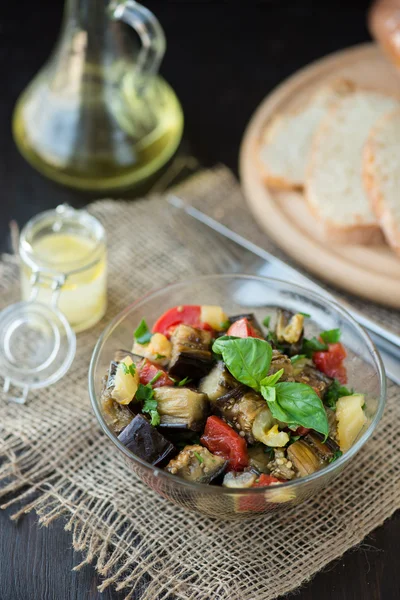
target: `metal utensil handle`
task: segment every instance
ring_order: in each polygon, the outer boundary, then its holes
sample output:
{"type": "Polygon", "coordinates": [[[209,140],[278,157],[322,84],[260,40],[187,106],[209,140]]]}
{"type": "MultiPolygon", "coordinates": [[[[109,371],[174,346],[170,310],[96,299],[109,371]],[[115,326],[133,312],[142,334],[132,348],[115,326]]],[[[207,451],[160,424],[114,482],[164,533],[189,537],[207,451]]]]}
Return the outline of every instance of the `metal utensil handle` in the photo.
{"type": "Polygon", "coordinates": [[[167,198],[167,202],[176,208],[180,209],[198,221],[209,227],[226,238],[244,248],[263,259],[267,263],[273,265],[280,273],[284,273],[297,283],[304,285],[343,306],[353,317],[356,321],[366,329],[381,353],[387,374],[391,380],[400,385],[400,336],[393,333],[354,309],[348,304],[338,299],[319,285],[268,252],[204,213],[171,193],[167,198]]]}

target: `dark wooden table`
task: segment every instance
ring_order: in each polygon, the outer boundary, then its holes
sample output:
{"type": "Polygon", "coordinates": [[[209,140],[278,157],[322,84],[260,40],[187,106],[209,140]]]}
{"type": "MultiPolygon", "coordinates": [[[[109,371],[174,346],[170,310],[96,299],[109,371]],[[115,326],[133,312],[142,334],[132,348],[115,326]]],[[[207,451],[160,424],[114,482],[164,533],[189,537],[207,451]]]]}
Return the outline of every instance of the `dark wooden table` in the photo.
{"type": "MultiPolygon", "coordinates": [[[[166,31],[169,47],[161,70],[176,90],[183,104],[186,119],[185,140],[191,151],[207,166],[222,161],[236,171],[239,144],[245,126],[253,111],[268,91],[297,69],[328,53],[370,39],[364,22],[368,2],[351,0],[326,0],[322,2],[307,0],[273,0],[262,2],[216,2],[152,1],[145,2],[158,16],[166,31]]],[[[19,155],[12,141],[10,125],[12,109],[18,95],[47,57],[57,35],[62,11],[61,0],[22,1],[3,4],[0,16],[0,75],[2,80],[0,99],[0,251],[9,249],[8,223],[12,217],[21,225],[39,211],[66,201],[76,206],[83,205],[89,198],[49,183],[30,168],[19,155]]],[[[101,595],[97,592],[98,578],[93,568],[87,567],[78,574],[70,570],[81,559],[73,553],[69,534],[63,531],[63,522],[56,522],[48,529],[38,528],[35,515],[26,516],[17,526],[8,520],[9,510],[0,515],[0,600],[115,600],[124,597],[110,589],[101,595]]],[[[367,538],[362,546],[349,552],[306,585],[296,597],[302,600],[388,600],[400,598],[400,571],[398,567],[400,528],[400,515],[396,515],[367,538]]]]}

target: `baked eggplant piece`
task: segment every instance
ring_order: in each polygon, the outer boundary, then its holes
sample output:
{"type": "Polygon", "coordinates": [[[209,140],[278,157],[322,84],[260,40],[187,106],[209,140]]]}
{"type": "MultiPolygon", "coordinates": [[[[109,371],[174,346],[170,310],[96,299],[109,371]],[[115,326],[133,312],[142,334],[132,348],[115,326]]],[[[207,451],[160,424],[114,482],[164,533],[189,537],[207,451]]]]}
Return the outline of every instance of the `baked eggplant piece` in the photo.
{"type": "Polygon", "coordinates": [[[299,313],[295,314],[286,310],[279,309],[278,311],[275,331],[277,342],[284,352],[290,356],[293,356],[301,353],[304,329],[304,316],[299,313]]]}
{"type": "Polygon", "coordinates": [[[118,436],[119,441],[123,444],[137,456],[142,459],[153,465],[162,466],[168,462],[176,452],[176,450],[172,443],[165,439],[161,433],[154,427],[149,422],[142,414],[137,414],[125,429],[118,436]]]}
{"type": "Polygon", "coordinates": [[[284,372],[281,377],[279,381],[293,381],[293,366],[290,360],[290,358],[278,350],[273,348],[272,354],[272,358],[270,367],[268,375],[274,374],[283,368],[284,372]]]}
{"type": "Polygon", "coordinates": [[[118,435],[125,427],[127,427],[134,417],[134,415],[128,407],[120,404],[113,399],[110,394],[104,393],[101,402],[103,416],[106,423],[114,433],[118,435]]]}
{"type": "Polygon", "coordinates": [[[311,445],[302,439],[301,439],[291,444],[287,449],[287,454],[288,458],[294,466],[300,477],[303,477],[313,473],[321,469],[323,464],[319,456],[311,445]]]}
{"type": "Polygon", "coordinates": [[[199,386],[199,391],[206,394],[211,402],[214,403],[219,398],[224,395],[241,385],[231,374],[226,367],[223,361],[218,361],[207,376],[201,379],[199,386]]]}
{"type": "Polygon", "coordinates": [[[268,410],[265,400],[258,394],[246,387],[241,386],[216,400],[214,405],[223,418],[244,437],[251,444],[255,442],[255,438],[253,432],[253,425],[258,415],[263,411],[268,410]]]}
{"type": "Polygon", "coordinates": [[[249,471],[241,472],[234,472],[232,471],[227,473],[224,477],[222,485],[229,488],[239,488],[243,489],[252,487],[256,481],[257,477],[257,473],[249,471]]]}
{"type": "Polygon", "coordinates": [[[252,327],[263,338],[263,334],[262,329],[254,314],[255,313],[246,313],[244,314],[236,315],[227,317],[231,325],[232,324],[239,320],[243,319],[247,319],[247,320],[252,327]]]}
{"type": "Polygon", "coordinates": [[[176,327],[171,338],[172,346],[172,351],[169,369],[170,376],[185,377],[196,380],[207,374],[210,370],[214,362],[211,351],[211,345],[212,337],[210,332],[194,328],[185,324],[181,324],[176,327]]]}
{"type": "Polygon", "coordinates": [[[269,464],[271,460],[271,449],[262,444],[257,444],[253,446],[248,448],[249,463],[250,467],[254,468],[259,473],[269,473],[270,471],[269,464]]]}
{"type": "Polygon", "coordinates": [[[161,417],[160,427],[183,427],[195,431],[201,431],[204,425],[208,415],[208,399],[206,394],[197,392],[188,388],[163,386],[154,390],[154,396],[157,401],[157,409],[161,417]]]}
{"type": "Polygon", "coordinates": [[[320,458],[322,460],[329,463],[340,453],[340,447],[333,439],[329,437],[324,442],[324,436],[316,431],[311,431],[306,435],[304,437],[304,441],[309,444],[320,458]]]}
{"type": "Polygon", "coordinates": [[[295,377],[295,382],[303,383],[312,387],[319,397],[322,399],[330,385],[333,383],[333,379],[329,377],[320,371],[314,366],[309,364],[305,364],[302,369],[295,377]]]}
{"type": "Polygon", "coordinates": [[[177,475],[186,480],[195,483],[209,483],[220,475],[225,469],[228,462],[221,457],[214,455],[206,448],[200,445],[191,445],[185,447],[175,458],[171,460],[165,468],[165,470],[172,474],[177,475]]]}

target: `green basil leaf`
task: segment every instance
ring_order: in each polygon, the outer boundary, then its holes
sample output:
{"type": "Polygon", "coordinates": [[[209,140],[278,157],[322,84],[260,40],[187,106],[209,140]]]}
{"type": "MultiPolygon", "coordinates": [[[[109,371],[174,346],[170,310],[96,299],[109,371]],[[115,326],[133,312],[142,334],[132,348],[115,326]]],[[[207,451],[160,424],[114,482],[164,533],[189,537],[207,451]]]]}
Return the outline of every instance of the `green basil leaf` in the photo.
{"type": "Polygon", "coordinates": [[[270,403],[272,403],[276,402],[276,388],[273,386],[261,386],[261,393],[264,398],[267,402],[270,408],[270,403]]]}
{"type": "Polygon", "coordinates": [[[336,329],[328,330],[321,333],[320,336],[323,341],[327,344],[332,343],[336,343],[340,341],[341,334],[341,330],[338,328],[336,329]]]}
{"type": "Polygon", "coordinates": [[[283,368],[278,371],[277,372],[266,377],[261,381],[261,386],[266,386],[266,387],[270,386],[274,386],[279,380],[283,374],[284,373],[284,369],[283,368]]]}
{"type": "Polygon", "coordinates": [[[152,334],[149,329],[145,320],[146,319],[142,319],[139,325],[135,331],[134,336],[136,340],[139,344],[146,344],[150,342],[152,335],[152,334]]]}
{"type": "Polygon", "coordinates": [[[221,336],[215,340],[212,347],[212,351],[216,354],[222,354],[225,343],[231,340],[239,339],[243,339],[244,338],[239,338],[236,336],[221,336]]]}
{"type": "Polygon", "coordinates": [[[275,400],[271,399],[270,388],[262,387],[261,392],[266,400],[273,416],[273,417],[290,425],[297,425],[313,429],[327,436],[329,432],[329,427],[326,412],[320,399],[313,389],[309,386],[305,384],[292,382],[282,382],[275,385],[275,400]]]}
{"type": "Polygon", "coordinates": [[[216,340],[213,345],[213,352],[221,354],[226,367],[235,378],[242,383],[259,391],[261,382],[267,375],[272,359],[272,347],[264,340],[256,338],[241,338],[224,336],[216,340]]]}

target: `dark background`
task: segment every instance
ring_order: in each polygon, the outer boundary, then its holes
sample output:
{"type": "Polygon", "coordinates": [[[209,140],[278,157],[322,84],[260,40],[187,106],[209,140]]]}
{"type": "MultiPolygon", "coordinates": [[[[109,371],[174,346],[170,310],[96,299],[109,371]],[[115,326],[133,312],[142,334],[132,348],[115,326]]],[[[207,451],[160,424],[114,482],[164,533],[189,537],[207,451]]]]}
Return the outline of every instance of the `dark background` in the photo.
{"type": "MultiPolygon", "coordinates": [[[[308,63],[331,52],[369,39],[366,23],[367,1],[272,0],[263,2],[172,2],[147,0],[146,5],[157,14],[166,32],[169,47],[161,71],[176,90],[185,111],[185,147],[207,167],[221,161],[236,171],[239,145],[245,127],[253,111],[266,94],[285,78],[308,63]]],[[[78,206],[83,205],[89,198],[47,182],[29,167],[19,155],[12,141],[10,124],[13,107],[18,95],[47,57],[57,36],[62,12],[62,2],[58,0],[3,2],[0,13],[0,197],[1,210],[0,229],[0,250],[9,249],[8,223],[12,217],[21,225],[40,210],[65,202],[78,206]]],[[[56,522],[48,529],[38,528],[34,514],[27,516],[17,526],[9,521],[10,510],[0,515],[0,600],[116,600],[125,596],[110,590],[101,595],[97,592],[98,579],[93,568],[88,567],[78,574],[70,571],[80,560],[80,556],[74,555],[69,534],[64,532],[62,522],[56,522]]],[[[400,573],[398,562],[400,519],[398,514],[369,536],[360,548],[352,550],[321,573],[296,596],[300,600],[388,600],[400,598],[400,573]]]]}

